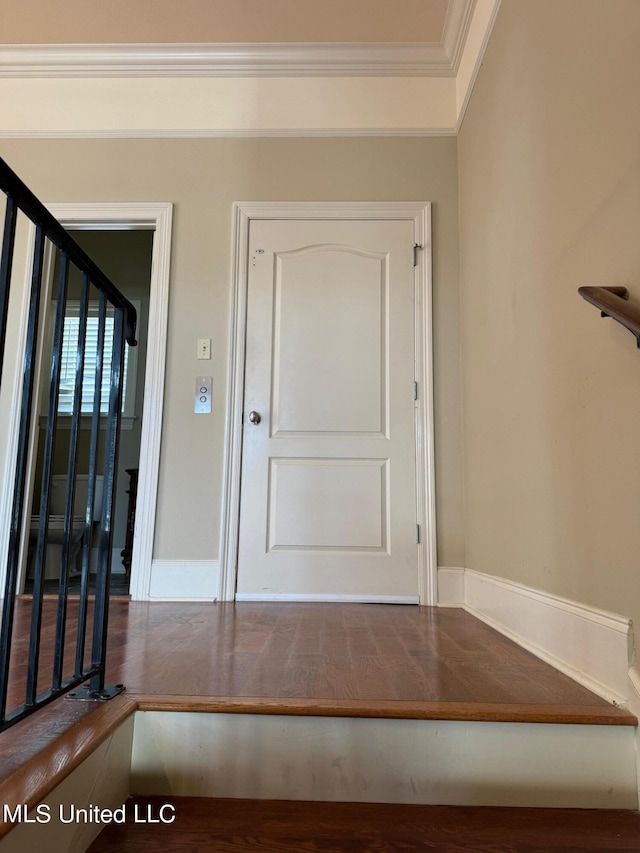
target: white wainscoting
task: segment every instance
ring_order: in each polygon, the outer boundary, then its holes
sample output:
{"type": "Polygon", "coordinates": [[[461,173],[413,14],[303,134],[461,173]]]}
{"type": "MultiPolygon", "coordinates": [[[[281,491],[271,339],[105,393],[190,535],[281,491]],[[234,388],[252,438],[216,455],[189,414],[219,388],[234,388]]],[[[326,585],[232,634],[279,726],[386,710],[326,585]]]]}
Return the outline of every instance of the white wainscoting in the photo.
{"type": "Polygon", "coordinates": [[[151,569],[151,576],[148,600],[159,601],[217,601],[220,579],[220,565],[218,560],[169,560],[153,559],[151,569]]]}
{"type": "Polygon", "coordinates": [[[438,570],[439,605],[461,607],[610,702],[627,706],[629,701],[629,668],[632,662],[633,638],[630,619],[527,587],[518,583],[469,569],[444,567],[438,570]]]}

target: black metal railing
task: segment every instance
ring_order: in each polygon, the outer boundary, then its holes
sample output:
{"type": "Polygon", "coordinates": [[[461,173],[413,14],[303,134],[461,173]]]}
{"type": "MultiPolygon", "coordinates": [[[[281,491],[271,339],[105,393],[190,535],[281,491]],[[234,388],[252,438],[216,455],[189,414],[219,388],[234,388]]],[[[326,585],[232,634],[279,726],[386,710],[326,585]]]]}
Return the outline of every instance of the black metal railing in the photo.
{"type": "Polygon", "coordinates": [[[0,268],[0,382],[9,366],[5,354],[12,280],[20,277],[13,270],[17,231],[35,229],[24,357],[17,449],[13,470],[4,474],[14,479],[0,635],[0,732],[76,686],[78,697],[101,700],[120,692],[123,686],[105,687],[105,670],[117,460],[124,383],[125,343],[135,346],[136,310],[12,170],[0,158],[0,188],[6,197],[0,268]],[[68,305],[73,301],[76,306],[77,340],[70,341],[75,360],[74,376],[66,393],[72,395],[72,404],[60,414],[63,344],[69,349],[68,305]],[[48,548],[53,474],[66,483],[59,549],[48,548]],[[16,629],[16,598],[27,572],[34,577],[28,632],[16,629]],[[79,474],[86,483],[81,545],[74,544],[74,513],[77,509],[76,489],[79,474]],[[71,572],[80,573],[80,592],[70,608],[69,580],[71,572]],[[102,478],[102,509],[96,531],[96,494],[98,479],[102,478]],[[39,365],[49,378],[35,400],[39,365]],[[87,327],[90,316],[95,334],[90,338],[95,348],[89,353],[87,327]],[[31,499],[29,484],[40,479],[40,493],[31,499]],[[90,595],[89,577],[95,567],[95,595],[90,595]],[[45,605],[54,609],[54,618],[44,620],[45,605]],[[51,289],[53,298],[44,302],[43,293],[51,289]],[[46,321],[46,314],[55,314],[52,323],[46,321]],[[80,298],[71,300],[71,289],[80,298]],[[33,460],[37,456],[37,477],[33,460]]]}

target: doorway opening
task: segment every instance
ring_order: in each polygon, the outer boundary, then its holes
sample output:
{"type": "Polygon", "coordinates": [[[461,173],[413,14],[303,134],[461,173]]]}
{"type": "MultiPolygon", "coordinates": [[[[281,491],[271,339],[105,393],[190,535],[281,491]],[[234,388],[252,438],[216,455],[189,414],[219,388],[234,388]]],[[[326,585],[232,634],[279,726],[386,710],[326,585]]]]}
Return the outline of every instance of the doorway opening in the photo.
{"type": "MultiPolygon", "coordinates": [[[[137,346],[126,349],[125,376],[113,527],[111,595],[129,595],[144,402],[154,232],[150,230],[111,230],[69,230],[70,234],[134,305],[138,313],[137,346]]],[[[56,428],[48,538],[46,548],[45,593],[58,591],[59,550],[61,546],[63,506],[56,506],[56,493],[65,501],[68,445],[78,329],[80,279],[70,279],[65,315],[65,335],[62,353],[62,380],[56,428]],[[66,369],[70,378],[69,395],[64,394],[66,369]]],[[[38,508],[46,433],[46,418],[41,417],[34,433],[33,467],[30,486],[32,504],[25,527],[25,546],[23,550],[23,589],[26,594],[33,590],[33,560],[39,520],[38,508]]],[[[79,508],[86,502],[86,492],[83,488],[89,468],[89,429],[93,404],[93,378],[95,374],[95,350],[85,358],[81,426],[77,461],[76,502],[79,508]]],[[[84,527],[81,511],[78,516],[78,537],[72,532],[69,594],[79,593],[81,576],[74,549],[77,539],[79,545],[84,527]]],[[[52,286],[44,319],[45,341],[56,307],[56,289],[52,286]]],[[[87,335],[97,334],[97,306],[90,303],[87,324],[87,335]]],[[[41,377],[46,378],[51,360],[50,347],[45,342],[41,364],[41,377]]],[[[97,542],[93,542],[89,586],[93,591],[97,559],[97,542]]],[[[46,411],[47,382],[41,380],[38,412],[46,411]]],[[[94,517],[99,520],[101,491],[98,479],[94,517]]],[[[107,321],[105,353],[110,347],[110,327],[107,321]]],[[[100,433],[99,456],[103,448],[106,432],[103,428],[100,433]]],[[[57,271],[54,265],[52,281],[57,281],[57,271]]]]}
{"type": "MultiPolygon", "coordinates": [[[[157,500],[164,397],[173,206],[166,202],[85,202],[48,204],[48,209],[66,229],[75,232],[100,232],[147,231],[152,241],[152,262],[149,300],[146,369],[144,373],[144,413],[141,424],[140,457],[135,528],[132,549],[129,592],[132,600],[149,600],[150,594],[157,500]]],[[[11,325],[17,332],[14,362],[3,385],[6,402],[6,421],[3,425],[5,440],[0,468],[5,472],[14,472],[17,461],[23,375],[23,356],[25,348],[29,301],[30,262],[24,268],[21,297],[15,301],[15,315],[11,325]]],[[[13,501],[13,476],[5,474],[0,485],[0,553],[7,554],[13,501]]],[[[24,237],[24,258],[30,258],[35,244],[35,228],[29,227],[24,237]]],[[[17,589],[23,591],[27,557],[22,553],[17,589]]],[[[28,528],[30,506],[27,498],[24,525],[28,528]]],[[[0,561],[0,587],[4,584],[4,564],[0,561]]],[[[22,538],[25,552],[29,536],[25,534],[22,538]]],[[[29,470],[33,471],[36,465],[30,463],[29,470]]],[[[35,440],[30,443],[35,452],[35,440]]]]}

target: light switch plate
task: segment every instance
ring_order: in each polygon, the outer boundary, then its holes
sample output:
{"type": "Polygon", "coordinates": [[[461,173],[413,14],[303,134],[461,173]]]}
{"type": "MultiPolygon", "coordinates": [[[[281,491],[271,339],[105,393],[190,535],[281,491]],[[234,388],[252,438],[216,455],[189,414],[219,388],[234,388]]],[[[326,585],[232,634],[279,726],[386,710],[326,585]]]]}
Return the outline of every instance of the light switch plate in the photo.
{"type": "Polygon", "coordinates": [[[200,360],[209,360],[211,357],[211,338],[203,338],[197,340],[197,358],[200,360]]]}
{"type": "Polygon", "coordinates": [[[197,414],[206,414],[211,413],[212,407],[212,376],[196,376],[195,393],[195,403],[194,412],[197,414]]]}

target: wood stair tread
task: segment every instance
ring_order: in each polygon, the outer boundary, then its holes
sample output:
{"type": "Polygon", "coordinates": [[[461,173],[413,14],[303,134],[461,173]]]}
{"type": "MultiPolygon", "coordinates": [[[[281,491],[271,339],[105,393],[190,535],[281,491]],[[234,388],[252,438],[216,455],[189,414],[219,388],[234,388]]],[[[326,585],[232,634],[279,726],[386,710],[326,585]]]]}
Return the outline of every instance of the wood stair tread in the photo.
{"type": "Polygon", "coordinates": [[[135,853],[161,849],[164,853],[221,851],[227,853],[353,853],[372,851],[391,853],[431,850],[447,853],[557,853],[571,851],[640,851],[640,813],[628,811],[441,806],[241,800],[193,798],[137,797],[128,801],[126,823],[109,825],[90,847],[88,853],[135,853]],[[175,821],[169,825],[134,823],[134,807],[140,817],[159,814],[159,808],[166,803],[175,807],[175,821]]]}
{"type": "Polygon", "coordinates": [[[483,703],[387,700],[309,699],[286,697],[281,698],[252,696],[237,697],[165,694],[133,694],[140,711],[175,711],[192,712],[352,717],[391,719],[407,719],[560,724],[634,726],[638,724],[637,718],[627,710],[606,703],[590,705],[511,703],[483,703]]]}

